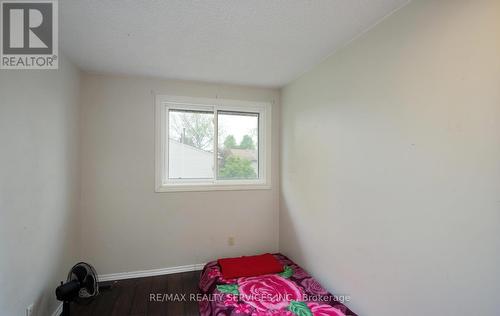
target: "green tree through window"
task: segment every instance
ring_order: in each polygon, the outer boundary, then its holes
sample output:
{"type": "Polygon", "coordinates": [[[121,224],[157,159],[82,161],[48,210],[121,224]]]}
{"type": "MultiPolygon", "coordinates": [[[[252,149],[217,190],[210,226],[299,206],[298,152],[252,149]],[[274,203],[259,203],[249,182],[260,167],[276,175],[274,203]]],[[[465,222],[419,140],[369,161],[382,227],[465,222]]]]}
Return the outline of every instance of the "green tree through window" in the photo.
{"type": "Polygon", "coordinates": [[[227,136],[224,142],[224,147],[227,149],[235,148],[237,147],[236,142],[236,140],[233,135],[228,135],[230,136],[227,136]]]}
{"type": "Polygon", "coordinates": [[[251,165],[251,161],[234,156],[229,156],[226,160],[223,167],[219,172],[221,178],[235,179],[243,179],[256,178],[256,173],[251,165]]]}
{"type": "Polygon", "coordinates": [[[255,145],[252,138],[248,135],[244,135],[240,144],[239,148],[244,149],[255,149],[255,145]]]}

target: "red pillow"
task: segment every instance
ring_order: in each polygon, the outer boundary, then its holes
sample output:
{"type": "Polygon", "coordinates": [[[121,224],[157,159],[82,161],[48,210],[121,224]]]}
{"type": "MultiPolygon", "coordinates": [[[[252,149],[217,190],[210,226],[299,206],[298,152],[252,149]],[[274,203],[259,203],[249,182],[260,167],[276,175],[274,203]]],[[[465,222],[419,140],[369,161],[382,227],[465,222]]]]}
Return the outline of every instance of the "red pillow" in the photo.
{"type": "Polygon", "coordinates": [[[229,279],[241,277],[247,277],[268,274],[278,273],[283,271],[283,265],[272,255],[268,253],[262,255],[250,256],[246,256],[235,258],[228,258],[218,259],[218,263],[221,268],[222,275],[225,279],[229,279]]]}

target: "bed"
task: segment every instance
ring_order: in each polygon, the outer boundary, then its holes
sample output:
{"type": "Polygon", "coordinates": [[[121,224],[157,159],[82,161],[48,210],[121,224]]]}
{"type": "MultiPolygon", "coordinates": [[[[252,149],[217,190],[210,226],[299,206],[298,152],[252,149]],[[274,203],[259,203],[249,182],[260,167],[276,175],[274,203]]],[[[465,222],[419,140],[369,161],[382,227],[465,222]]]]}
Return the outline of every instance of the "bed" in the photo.
{"type": "Polygon", "coordinates": [[[335,296],[325,290],[319,283],[300,267],[282,254],[272,254],[284,267],[283,272],[276,274],[271,274],[249,277],[242,277],[235,279],[224,279],[217,261],[208,262],[201,273],[199,288],[200,292],[198,300],[201,316],[294,316],[346,316],[357,315],[340,302],[346,300],[347,296],[335,296]]]}

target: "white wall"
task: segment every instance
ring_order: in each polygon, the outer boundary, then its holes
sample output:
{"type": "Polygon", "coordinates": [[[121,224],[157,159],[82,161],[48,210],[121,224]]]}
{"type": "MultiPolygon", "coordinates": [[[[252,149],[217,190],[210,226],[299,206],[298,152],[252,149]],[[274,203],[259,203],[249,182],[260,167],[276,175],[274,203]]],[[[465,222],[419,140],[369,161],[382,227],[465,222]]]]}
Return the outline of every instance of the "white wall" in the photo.
{"type": "Polygon", "coordinates": [[[40,315],[51,315],[57,306],[54,291],[60,280],[65,280],[67,271],[78,258],[79,231],[77,212],[79,192],[79,170],[78,155],[79,133],[79,71],[62,57],[59,70],[0,70],[0,315],[25,315],[25,307],[35,302],[35,314],[40,315]]]}
{"type": "Polygon", "coordinates": [[[94,264],[99,273],[103,274],[202,263],[219,257],[271,251],[276,251],[278,247],[278,171],[279,91],[275,90],[211,84],[117,76],[83,75],[82,82],[83,137],[82,142],[82,242],[84,258],[94,264]],[[159,94],[265,101],[273,101],[273,185],[271,190],[198,192],[154,193],[154,99],[152,91],[159,94]],[[235,237],[235,245],[231,247],[227,243],[230,236],[235,237]]]}
{"type": "Polygon", "coordinates": [[[500,310],[500,72],[500,1],[424,0],[413,2],[297,80],[284,88],[282,98],[282,189],[280,217],[280,250],[295,259],[323,281],[330,290],[352,296],[351,307],[361,315],[498,315],[500,310]]]}

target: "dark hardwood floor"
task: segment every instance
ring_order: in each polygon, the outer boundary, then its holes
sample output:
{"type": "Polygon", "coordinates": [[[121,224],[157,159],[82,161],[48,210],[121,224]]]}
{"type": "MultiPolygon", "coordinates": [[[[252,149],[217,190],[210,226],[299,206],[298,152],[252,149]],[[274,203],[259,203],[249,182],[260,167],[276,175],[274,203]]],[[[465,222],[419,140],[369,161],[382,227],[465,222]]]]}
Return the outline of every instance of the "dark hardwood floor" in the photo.
{"type": "Polygon", "coordinates": [[[167,315],[171,316],[194,315],[199,315],[198,306],[197,302],[189,299],[190,294],[194,294],[198,293],[198,286],[200,271],[188,272],[151,277],[139,278],[115,281],[111,282],[101,282],[102,285],[112,284],[112,289],[102,290],[98,296],[85,304],[71,304],[71,315],[80,316],[106,316],[110,315],[117,316],[148,316],[167,315]],[[156,295],[155,299],[151,299],[151,294],[156,295]],[[185,297],[183,301],[183,293],[185,297]]]}

